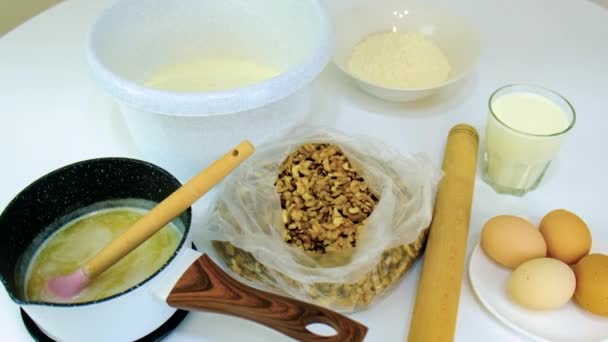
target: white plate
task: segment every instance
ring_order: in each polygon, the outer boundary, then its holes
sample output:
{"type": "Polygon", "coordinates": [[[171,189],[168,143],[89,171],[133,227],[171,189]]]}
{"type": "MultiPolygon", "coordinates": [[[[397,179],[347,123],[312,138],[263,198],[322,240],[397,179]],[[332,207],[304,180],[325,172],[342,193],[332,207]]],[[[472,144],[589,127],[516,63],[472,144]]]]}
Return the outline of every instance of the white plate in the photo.
{"type": "MultiPolygon", "coordinates": [[[[482,305],[502,323],[520,333],[526,337],[535,341],[574,341],[578,342],[589,341],[608,341],[608,317],[596,316],[585,311],[571,301],[558,310],[548,311],[534,311],[526,309],[510,301],[506,291],[506,285],[511,271],[497,264],[486,256],[478,243],[471,256],[469,266],[469,278],[472,288],[482,305]]],[[[595,246],[593,250],[607,252],[608,248],[595,246]]]]}

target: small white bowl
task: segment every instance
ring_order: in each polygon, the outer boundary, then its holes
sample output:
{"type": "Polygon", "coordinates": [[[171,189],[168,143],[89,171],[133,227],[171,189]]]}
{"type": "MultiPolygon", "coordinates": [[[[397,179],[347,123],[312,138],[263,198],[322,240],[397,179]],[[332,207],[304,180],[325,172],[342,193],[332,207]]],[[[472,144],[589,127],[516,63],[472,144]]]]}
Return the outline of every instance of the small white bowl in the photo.
{"type": "Polygon", "coordinates": [[[446,86],[462,79],[474,69],[480,54],[479,34],[473,26],[463,19],[447,11],[425,5],[413,4],[398,0],[367,0],[363,4],[335,14],[336,46],[334,57],[334,63],[342,70],[357,82],[361,89],[368,93],[388,101],[401,102],[413,101],[433,94],[446,86]],[[349,70],[349,61],[353,48],[369,34],[387,31],[417,32],[430,39],[441,49],[446,56],[451,67],[450,73],[447,80],[431,87],[419,88],[391,88],[365,81],[353,75],[349,70]]]}
{"type": "Polygon", "coordinates": [[[86,57],[94,77],[117,102],[135,143],[147,158],[182,178],[190,177],[229,148],[246,138],[258,145],[268,136],[307,120],[310,101],[310,85],[330,61],[334,46],[334,37],[331,22],[318,0],[119,0],[99,16],[90,33],[86,50],[86,57]],[[278,70],[278,76],[249,85],[227,90],[179,92],[149,88],[145,83],[155,72],[169,66],[197,59],[244,59],[278,70]]]}

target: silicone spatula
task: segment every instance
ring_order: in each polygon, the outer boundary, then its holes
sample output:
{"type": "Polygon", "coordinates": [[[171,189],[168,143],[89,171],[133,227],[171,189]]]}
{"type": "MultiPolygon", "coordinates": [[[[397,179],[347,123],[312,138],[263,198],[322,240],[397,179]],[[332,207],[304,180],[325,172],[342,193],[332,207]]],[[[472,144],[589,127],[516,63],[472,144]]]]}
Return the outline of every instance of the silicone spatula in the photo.
{"type": "Polygon", "coordinates": [[[188,181],[137,221],[126,231],[115,239],[73,273],[52,278],[47,283],[47,291],[61,299],[68,299],[77,296],[87,285],[90,281],[98,276],[120,260],[144,242],[172,220],[179,216],[216,184],[237,167],[254,152],[254,146],[247,141],[243,141],[215,162],[188,181]]]}

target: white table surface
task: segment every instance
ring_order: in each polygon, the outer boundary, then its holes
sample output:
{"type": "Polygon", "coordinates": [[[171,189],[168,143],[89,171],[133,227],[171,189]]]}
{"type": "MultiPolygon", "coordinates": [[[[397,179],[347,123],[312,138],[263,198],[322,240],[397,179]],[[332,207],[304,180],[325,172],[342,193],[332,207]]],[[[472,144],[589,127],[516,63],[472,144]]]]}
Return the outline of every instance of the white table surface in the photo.
{"type": "MultiPolygon", "coordinates": [[[[452,125],[463,121],[475,125],[483,136],[488,97],[493,90],[508,83],[521,82],[542,84],[564,94],[574,105],[578,115],[576,125],[539,188],[522,198],[498,195],[478,177],[474,197],[467,257],[477,241],[483,222],[497,214],[510,213],[527,217],[536,222],[548,211],[562,206],[579,214],[588,222],[595,239],[608,240],[608,220],[605,215],[605,198],[608,188],[606,149],[608,138],[608,11],[593,3],[580,0],[495,0],[437,1],[468,18],[481,29],[482,57],[476,73],[457,87],[441,95],[417,104],[403,105],[387,104],[363,94],[331,65],[321,76],[319,82],[325,89],[326,97],[318,109],[342,131],[367,134],[380,138],[406,152],[425,151],[439,166],[447,132],[452,125]]],[[[91,80],[83,60],[83,37],[97,14],[106,6],[108,0],[68,0],[34,18],[0,39],[0,151],[2,170],[0,178],[0,209],[4,207],[16,193],[41,175],[66,164],[85,159],[103,156],[125,156],[141,158],[129,137],[121,117],[108,97],[91,80]]],[[[420,262],[391,293],[367,311],[350,315],[370,327],[367,341],[403,341],[407,335],[420,267],[420,262]]],[[[243,320],[205,313],[194,313],[168,337],[167,341],[228,341],[246,338],[251,341],[286,340],[282,335],[243,320]]],[[[521,337],[494,321],[474,297],[464,274],[456,336],[457,341],[518,341],[521,337]]],[[[31,339],[22,324],[18,308],[0,288],[0,341],[27,341],[31,339]]],[[[195,206],[195,229],[198,210],[195,206]]]]}

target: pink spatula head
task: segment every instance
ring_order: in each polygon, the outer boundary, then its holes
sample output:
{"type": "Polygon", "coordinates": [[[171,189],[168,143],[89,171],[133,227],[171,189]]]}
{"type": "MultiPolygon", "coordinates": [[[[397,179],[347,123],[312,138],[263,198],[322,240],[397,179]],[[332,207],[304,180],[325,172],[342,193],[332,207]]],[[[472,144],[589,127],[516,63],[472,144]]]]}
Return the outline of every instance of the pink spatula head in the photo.
{"type": "Polygon", "coordinates": [[[47,284],[47,290],[54,295],[60,298],[64,299],[68,299],[76,297],[87,285],[89,283],[89,279],[85,273],[84,273],[82,267],[76,271],[68,275],[55,277],[50,279],[47,284]]]}
{"type": "Polygon", "coordinates": [[[71,274],[52,278],[47,282],[46,287],[49,293],[61,299],[69,299],[78,295],[87,285],[90,281],[119,261],[167,224],[180,215],[209,190],[237,167],[254,152],[254,148],[247,140],[238,145],[186,183],[157,205],[120,236],[114,240],[80,268],[71,274]]]}

